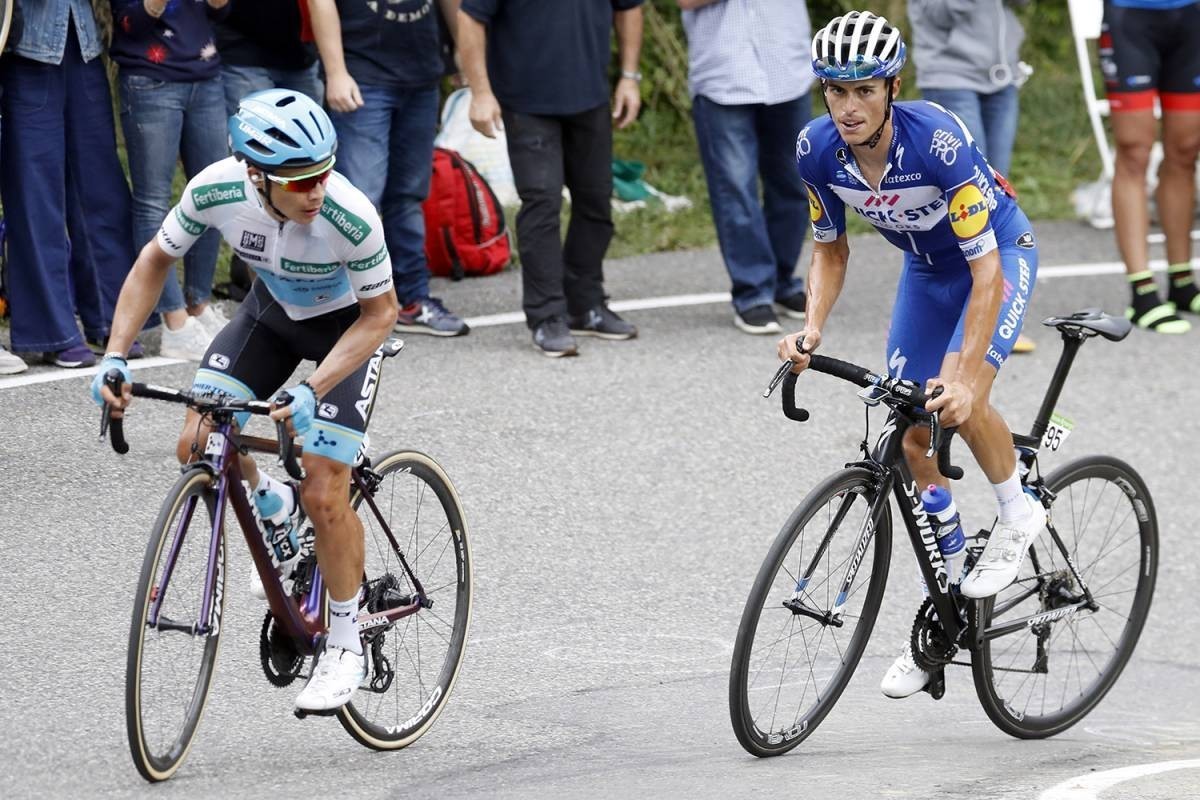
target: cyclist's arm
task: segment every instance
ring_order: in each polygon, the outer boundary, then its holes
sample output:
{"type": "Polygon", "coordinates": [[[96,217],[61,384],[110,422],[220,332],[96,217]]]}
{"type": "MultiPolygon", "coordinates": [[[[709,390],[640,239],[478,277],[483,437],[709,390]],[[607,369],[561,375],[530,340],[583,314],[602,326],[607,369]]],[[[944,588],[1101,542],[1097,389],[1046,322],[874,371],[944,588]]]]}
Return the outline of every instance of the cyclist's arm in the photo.
{"type": "Polygon", "coordinates": [[[814,242],[812,260],[807,282],[806,329],[821,330],[842,290],[849,254],[847,235],[844,233],[832,242],[814,242]]]}
{"type": "Polygon", "coordinates": [[[968,301],[964,325],[964,336],[955,375],[943,376],[947,380],[955,380],[963,383],[974,390],[985,360],[986,351],[994,332],[1002,302],[1003,288],[1003,274],[999,251],[994,249],[968,262],[972,275],[972,287],[968,301]]]}
{"type": "Polygon", "coordinates": [[[125,280],[118,299],[106,351],[126,354],[140,330],[157,304],[170,269],[176,257],[164,251],[155,237],[143,247],[125,280]]]}
{"type": "Polygon", "coordinates": [[[318,400],[359,368],[389,336],[397,318],[399,305],[393,290],[372,297],[359,299],[360,316],[342,335],[333,348],[307,380],[318,400]]]}

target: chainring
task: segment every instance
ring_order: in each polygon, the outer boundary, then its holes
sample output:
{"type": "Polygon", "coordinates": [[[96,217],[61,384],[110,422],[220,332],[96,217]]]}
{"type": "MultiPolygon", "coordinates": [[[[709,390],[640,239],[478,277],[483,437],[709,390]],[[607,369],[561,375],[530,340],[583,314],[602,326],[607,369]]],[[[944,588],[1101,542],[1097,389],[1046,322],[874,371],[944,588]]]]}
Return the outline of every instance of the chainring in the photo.
{"type": "Polygon", "coordinates": [[[272,613],[268,611],[265,616],[260,636],[260,662],[265,675],[271,684],[281,688],[290,685],[299,675],[304,663],[304,657],[295,648],[286,634],[277,623],[272,613]]]}
{"type": "Polygon", "coordinates": [[[930,672],[940,669],[951,662],[958,650],[957,646],[949,641],[941,624],[937,617],[936,611],[930,598],[926,598],[918,610],[911,632],[911,643],[913,660],[920,669],[930,672]]]}

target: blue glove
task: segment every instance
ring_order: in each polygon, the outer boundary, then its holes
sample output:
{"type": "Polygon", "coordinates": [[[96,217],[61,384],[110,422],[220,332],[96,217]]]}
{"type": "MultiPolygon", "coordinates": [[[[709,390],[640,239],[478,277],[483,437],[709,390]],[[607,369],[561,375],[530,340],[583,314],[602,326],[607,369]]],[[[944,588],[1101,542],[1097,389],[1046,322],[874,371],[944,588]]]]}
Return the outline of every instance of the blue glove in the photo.
{"type": "Polygon", "coordinates": [[[288,407],[292,410],[291,415],[292,425],[297,436],[302,436],[308,432],[313,421],[316,405],[316,399],[314,391],[305,381],[286,391],[294,398],[288,407]]]}
{"type": "Polygon", "coordinates": [[[132,383],[131,373],[124,358],[118,356],[106,355],[101,362],[91,385],[91,396],[98,406],[103,406],[104,401],[100,393],[107,373],[114,368],[120,372],[124,383],[132,383]]]}

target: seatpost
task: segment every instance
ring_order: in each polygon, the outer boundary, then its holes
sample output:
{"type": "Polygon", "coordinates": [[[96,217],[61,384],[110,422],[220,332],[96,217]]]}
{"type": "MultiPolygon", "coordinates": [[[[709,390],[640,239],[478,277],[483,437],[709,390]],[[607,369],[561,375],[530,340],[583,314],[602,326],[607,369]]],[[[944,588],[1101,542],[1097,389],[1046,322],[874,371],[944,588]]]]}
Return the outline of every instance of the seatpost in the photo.
{"type": "Polygon", "coordinates": [[[1064,342],[1063,349],[1048,388],[1034,422],[1031,432],[1033,438],[1040,441],[1048,426],[1050,417],[1056,405],[1078,350],[1086,337],[1080,331],[1062,329],[1062,337],[1064,342]]]}

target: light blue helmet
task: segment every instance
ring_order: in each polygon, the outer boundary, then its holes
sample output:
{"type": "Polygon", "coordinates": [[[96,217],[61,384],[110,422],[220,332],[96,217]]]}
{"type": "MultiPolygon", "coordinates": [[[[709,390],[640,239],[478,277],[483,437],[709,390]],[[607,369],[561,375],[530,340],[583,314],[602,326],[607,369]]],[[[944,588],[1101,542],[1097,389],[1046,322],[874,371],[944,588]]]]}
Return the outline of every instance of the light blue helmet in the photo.
{"type": "Polygon", "coordinates": [[[878,78],[892,78],[900,72],[906,60],[906,49],[899,30],[888,23],[886,19],[870,12],[852,11],[831,21],[815,35],[812,44],[812,65],[815,75],[822,80],[854,81],[878,78]]]}
{"type": "Polygon", "coordinates": [[[319,105],[303,93],[282,89],[269,89],[252,93],[242,98],[237,112],[229,118],[228,127],[230,149],[236,157],[269,172],[279,168],[308,166],[326,161],[334,154],[337,146],[336,132],[328,115],[319,105]]]}

